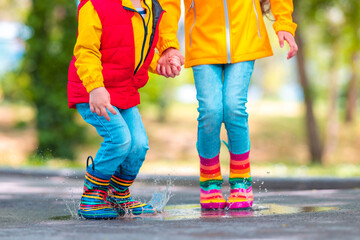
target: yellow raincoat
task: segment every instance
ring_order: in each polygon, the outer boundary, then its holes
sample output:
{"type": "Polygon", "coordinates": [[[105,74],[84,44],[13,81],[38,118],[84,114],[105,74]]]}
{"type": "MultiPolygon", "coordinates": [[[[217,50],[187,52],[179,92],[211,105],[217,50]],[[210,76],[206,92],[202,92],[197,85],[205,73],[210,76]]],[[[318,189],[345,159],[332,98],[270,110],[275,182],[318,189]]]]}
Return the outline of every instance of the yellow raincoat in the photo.
{"type": "MultiPolygon", "coordinates": [[[[204,64],[220,64],[233,63],[257,59],[269,56],[273,54],[269,39],[262,14],[259,0],[184,0],[185,10],[185,67],[189,67],[204,64]]],[[[177,37],[178,22],[181,14],[180,4],[180,0],[158,0],[166,12],[163,17],[160,27],[160,36],[158,45],[160,54],[169,47],[179,48],[177,37]]],[[[292,21],[293,4],[293,0],[270,0],[271,6],[271,10],[275,18],[275,22],[273,25],[275,32],[282,31],[286,31],[294,35],[297,25],[292,21]]]]}

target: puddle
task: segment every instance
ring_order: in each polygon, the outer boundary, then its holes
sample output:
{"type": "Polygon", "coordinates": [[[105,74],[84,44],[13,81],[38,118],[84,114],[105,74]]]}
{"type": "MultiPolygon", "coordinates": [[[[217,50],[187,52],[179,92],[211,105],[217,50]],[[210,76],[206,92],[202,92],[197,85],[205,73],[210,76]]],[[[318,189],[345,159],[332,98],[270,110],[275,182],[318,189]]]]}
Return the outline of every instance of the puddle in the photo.
{"type": "MultiPolygon", "coordinates": [[[[302,206],[302,207],[279,205],[277,204],[265,204],[261,205],[255,205],[251,208],[244,210],[202,210],[199,205],[174,205],[166,206],[163,211],[157,214],[153,215],[129,216],[119,217],[119,220],[131,220],[135,219],[150,220],[170,221],[185,220],[197,219],[218,218],[231,218],[254,217],[270,215],[282,215],[289,214],[306,213],[315,212],[330,211],[339,210],[339,208],[335,207],[302,206]]],[[[74,216],[70,215],[60,216],[49,218],[49,220],[75,220],[74,216]]]]}
{"type": "Polygon", "coordinates": [[[312,212],[331,211],[340,209],[335,207],[328,207],[306,206],[301,207],[289,206],[274,204],[265,204],[261,205],[255,205],[251,208],[243,210],[202,210],[199,205],[177,205],[165,207],[164,212],[153,217],[153,218],[157,218],[160,220],[187,220],[191,219],[212,218],[231,218],[252,217],[270,215],[281,215],[288,214],[305,213],[312,212]]]}

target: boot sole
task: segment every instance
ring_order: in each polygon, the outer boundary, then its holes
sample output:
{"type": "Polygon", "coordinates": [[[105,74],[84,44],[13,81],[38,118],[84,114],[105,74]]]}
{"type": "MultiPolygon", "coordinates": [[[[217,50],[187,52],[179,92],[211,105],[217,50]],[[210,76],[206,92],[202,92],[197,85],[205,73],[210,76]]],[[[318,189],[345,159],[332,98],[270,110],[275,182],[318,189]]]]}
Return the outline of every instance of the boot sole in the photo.
{"type": "Polygon", "coordinates": [[[231,209],[248,209],[252,207],[253,203],[252,200],[251,202],[240,202],[226,203],[226,208],[231,209]]]}
{"type": "Polygon", "coordinates": [[[83,214],[85,213],[78,212],[78,216],[82,218],[84,218],[90,220],[111,220],[116,219],[118,215],[117,214],[113,215],[114,214],[109,215],[101,214],[83,214]]]}
{"type": "Polygon", "coordinates": [[[224,209],[226,207],[226,203],[224,202],[222,203],[200,203],[202,209],[224,209]]]}

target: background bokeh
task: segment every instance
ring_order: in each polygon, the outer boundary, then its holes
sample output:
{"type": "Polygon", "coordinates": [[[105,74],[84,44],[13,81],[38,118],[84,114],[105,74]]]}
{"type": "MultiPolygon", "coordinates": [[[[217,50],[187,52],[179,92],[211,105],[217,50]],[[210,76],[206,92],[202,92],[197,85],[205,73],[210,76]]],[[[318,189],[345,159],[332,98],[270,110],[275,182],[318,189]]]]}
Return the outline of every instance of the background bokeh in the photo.
{"type": "MultiPolygon", "coordinates": [[[[299,48],[298,56],[290,61],[286,60],[287,48],[280,50],[277,38],[272,28],[273,16],[265,17],[275,56],[256,61],[255,69],[250,86],[248,108],[252,147],[251,159],[253,175],[278,177],[289,176],[316,176],[320,175],[344,177],[360,176],[360,115],[359,111],[360,65],[360,0],[294,0],[295,9],[294,18],[298,26],[296,38],[299,48]]],[[[68,109],[66,95],[67,71],[76,38],[76,1],[69,0],[0,0],[0,167],[16,167],[83,168],[87,155],[95,155],[101,141],[94,129],[86,125],[76,111],[68,109]]],[[[142,173],[181,175],[198,174],[199,163],[195,146],[197,129],[197,102],[191,69],[184,69],[179,77],[173,79],[152,75],[147,86],[141,89],[142,101],[140,108],[150,141],[150,148],[142,173]]],[[[229,156],[224,143],[221,153],[222,166],[226,173],[229,163],[229,156]]],[[[183,22],[179,22],[179,40],[183,43],[183,22]]],[[[227,141],[225,129],[222,129],[222,140],[227,141]]]]}

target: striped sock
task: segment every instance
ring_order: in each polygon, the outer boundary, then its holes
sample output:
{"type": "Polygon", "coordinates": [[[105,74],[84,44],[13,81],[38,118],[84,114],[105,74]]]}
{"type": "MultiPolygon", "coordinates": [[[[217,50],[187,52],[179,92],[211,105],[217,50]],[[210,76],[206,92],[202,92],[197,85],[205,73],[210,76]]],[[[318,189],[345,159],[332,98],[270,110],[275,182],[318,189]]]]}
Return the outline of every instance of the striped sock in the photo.
{"type": "Polygon", "coordinates": [[[117,217],[117,212],[105,201],[111,176],[108,176],[95,171],[88,167],[85,177],[83,194],[81,200],[80,207],[79,205],[78,215],[88,219],[112,219],[117,217]]]}
{"type": "Polygon", "coordinates": [[[248,208],[252,206],[253,202],[252,182],[251,178],[250,167],[249,155],[250,151],[243,154],[234,154],[230,152],[231,161],[230,162],[230,176],[229,180],[231,189],[230,191],[230,195],[227,202],[227,208],[232,209],[244,208],[248,208]]]}
{"type": "Polygon", "coordinates": [[[125,214],[127,210],[133,214],[138,215],[144,213],[153,213],[155,212],[152,206],[138,201],[136,201],[132,198],[130,193],[129,188],[135,180],[136,176],[132,176],[123,174],[116,172],[112,177],[110,182],[108,196],[108,200],[115,209],[121,214],[125,214]]]}
{"type": "Polygon", "coordinates": [[[204,209],[225,208],[226,202],[223,196],[221,191],[221,187],[223,180],[221,174],[219,159],[219,154],[216,157],[209,159],[204,158],[200,156],[200,203],[202,208],[204,209]]]}

